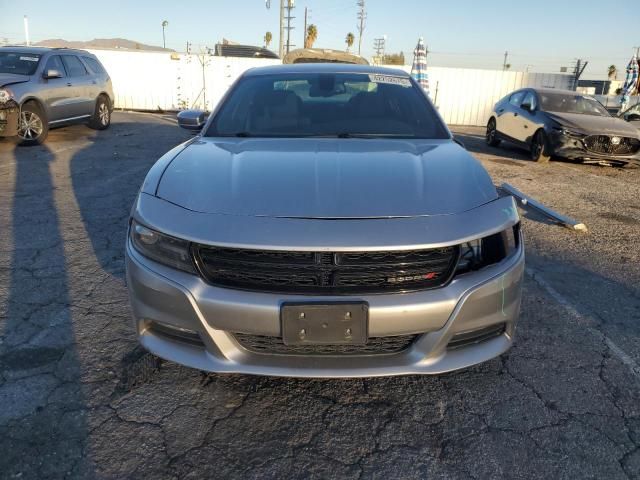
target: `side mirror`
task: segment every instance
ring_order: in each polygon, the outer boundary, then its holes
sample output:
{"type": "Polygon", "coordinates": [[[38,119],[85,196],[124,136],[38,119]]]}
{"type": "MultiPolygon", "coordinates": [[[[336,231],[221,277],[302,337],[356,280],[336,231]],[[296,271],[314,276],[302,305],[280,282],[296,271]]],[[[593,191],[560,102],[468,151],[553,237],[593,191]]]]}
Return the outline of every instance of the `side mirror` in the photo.
{"type": "Polygon", "coordinates": [[[466,150],[466,147],[464,143],[458,137],[454,136],[453,136],[452,140],[457,144],[462,147],[462,148],[466,150]]]}
{"type": "Polygon", "coordinates": [[[625,120],[629,122],[640,121],[640,114],[632,113],[628,114],[627,113],[624,117],[625,120]]]}
{"type": "Polygon", "coordinates": [[[205,124],[210,114],[201,110],[185,110],[178,113],[177,117],[178,125],[182,128],[193,131],[200,131],[205,124]]]}
{"type": "Polygon", "coordinates": [[[533,111],[532,106],[530,103],[523,103],[519,106],[524,110],[530,112],[532,112],[533,111]]]}
{"type": "Polygon", "coordinates": [[[54,69],[48,69],[44,71],[43,76],[44,79],[50,79],[61,78],[63,77],[62,73],[58,70],[54,69]]]}

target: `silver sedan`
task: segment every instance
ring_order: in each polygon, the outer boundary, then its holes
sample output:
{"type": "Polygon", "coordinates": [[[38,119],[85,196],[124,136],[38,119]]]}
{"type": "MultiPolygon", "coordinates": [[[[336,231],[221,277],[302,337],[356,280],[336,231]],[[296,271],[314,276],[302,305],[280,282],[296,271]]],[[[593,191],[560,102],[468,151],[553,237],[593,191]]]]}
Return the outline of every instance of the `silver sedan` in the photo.
{"type": "Polygon", "coordinates": [[[183,127],[200,130],[197,136],[165,154],[151,169],[133,206],[126,248],[128,286],[139,340],[146,349],[163,358],[205,371],[303,377],[353,377],[441,373],[480,363],[502,354],[512,345],[520,305],[524,255],[518,212],[512,197],[499,197],[488,173],[453,137],[424,92],[405,72],[359,65],[309,64],[254,68],[240,77],[211,115],[195,111],[183,112],[178,119],[183,127]]]}

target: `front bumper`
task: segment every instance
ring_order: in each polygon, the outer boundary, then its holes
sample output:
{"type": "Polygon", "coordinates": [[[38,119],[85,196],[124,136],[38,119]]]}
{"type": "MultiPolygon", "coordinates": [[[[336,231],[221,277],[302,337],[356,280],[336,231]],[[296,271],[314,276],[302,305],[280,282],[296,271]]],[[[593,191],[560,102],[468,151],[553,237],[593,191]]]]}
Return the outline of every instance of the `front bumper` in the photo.
{"type": "Polygon", "coordinates": [[[318,297],[250,292],[215,287],[207,284],[198,277],[166,267],[141,256],[128,241],[126,251],[127,281],[139,340],[146,349],[162,358],[205,371],[296,377],[368,377],[413,374],[436,374],[471,366],[498,356],[511,346],[519,311],[524,262],[522,241],[517,252],[500,263],[456,278],[448,285],[440,289],[402,294],[358,296],[320,297],[324,301],[366,301],[369,305],[369,337],[420,334],[409,348],[399,353],[340,356],[288,355],[255,353],[242,347],[234,337],[233,332],[272,336],[280,336],[280,305],[286,301],[317,301],[318,297]],[[505,324],[505,333],[485,341],[454,349],[446,348],[455,333],[471,331],[498,324],[505,324]],[[154,323],[185,329],[199,333],[201,344],[186,342],[159,333],[150,326],[154,323]]]}
{"type": "Polygon", "coordinates": [[[18,134],[19,123],[20,107],[14,100],[10,100],[0,105],[0,137],[12,137],[18,134]]]}
{"type": "Polygon", "coordinates": [[[640,151],[634,154],[624,155],[617,155],[593,152],[587,149],[582,142],[581,138],[562,134],[557,132],[552,132],[549,137],[551,145],[552,155],[571,160],[578,160],[595,163],[608,162],[633,163],[640,163],[640,151]]]}

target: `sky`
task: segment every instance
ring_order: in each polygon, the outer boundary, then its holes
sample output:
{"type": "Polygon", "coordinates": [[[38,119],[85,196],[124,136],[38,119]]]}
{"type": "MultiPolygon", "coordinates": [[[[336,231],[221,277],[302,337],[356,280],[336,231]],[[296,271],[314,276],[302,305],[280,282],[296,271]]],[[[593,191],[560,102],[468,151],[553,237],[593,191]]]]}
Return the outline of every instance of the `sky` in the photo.
{"type": "MultiPolygon", "coordinates": [[[[429,50],[428,63],[433,66],[502,69],[505,50],[512,70],[542,72],[559,72],[562,66],[571,68],[577,58],[589,60],[583,79],[605,79],[608,65],[615,64],[620,72],[618,78],[623,79],[625,68],[636,46],[640,46],[640,28],[630,28],[636,21],[628,22],[623,19],[638,19],[639,11],[636,0],[622,0],[612,3],[590,0],[540,0],[524,2],[501,0],[476,1],[468,0],[445,1],[423,0],[365,0],[367,17],[363,38],[362,54],[368,57],[372,56],[374,39],[386,36],[386,53],[404,52],[409,64],[419,36],[424,38],[429,50]]],[[[0,43],[6,37],[11,43],[24,42],[23,16],[28,15],[31,40],[37,41],[49,38],[63,38],[67,40],[90,40],[94,38],[125,38],[147,44],[162,45],[162,20],[170,22],[166,30],[167,47],[183,51],[187,41],[195,45],[211,46],[224,38],[245,44],[262,45],[265,31],[273,33],[272,49],[277,50],[279,29],[278,16],[279,0],[271,0],[271,9],[265,9],[265,0],[131,0],[30,0],[26,2],[0,0],[0,43]]],[[[302,46],[305,6],[309,11],[309,22],[316,25],[319,34],[315,46],[344,49],[346,33],[353,32],[357,36],[357,0],[295,0],[292,43],[302,46]]]]}

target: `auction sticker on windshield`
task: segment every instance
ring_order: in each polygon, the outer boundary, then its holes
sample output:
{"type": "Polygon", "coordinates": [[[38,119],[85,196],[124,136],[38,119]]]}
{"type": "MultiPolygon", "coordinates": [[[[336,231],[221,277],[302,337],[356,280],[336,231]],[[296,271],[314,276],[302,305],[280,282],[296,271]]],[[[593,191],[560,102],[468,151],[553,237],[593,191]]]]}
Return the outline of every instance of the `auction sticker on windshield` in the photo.
{"type": "Polygon", "coordinates": [[[39,59],[39,57],[32,57],[24,56],[20,56],[20,60],[22,61],[26,61],[37,62],[39,59]]]}
{"type": "Polygon", "coordinates": [[[410,87],[412,82],[407,78],[392,76],[380,74],[370,74],[369,77],[370,81],[374,83],[378,83],[398,85],[404,87],[410,87]]]}

